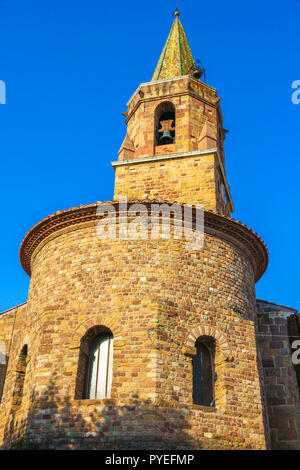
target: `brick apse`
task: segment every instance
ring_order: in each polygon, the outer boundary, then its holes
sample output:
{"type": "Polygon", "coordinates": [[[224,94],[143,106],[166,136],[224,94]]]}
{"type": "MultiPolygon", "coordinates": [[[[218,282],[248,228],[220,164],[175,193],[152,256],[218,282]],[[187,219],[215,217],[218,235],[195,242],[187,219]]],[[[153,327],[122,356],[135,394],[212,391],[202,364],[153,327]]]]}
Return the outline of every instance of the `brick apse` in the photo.
{"type": "Polygon", "coordinates": [[[100,237],[97,228],[107,215],[108,202],[101,202],[56,212],[33,227],[22,242],[20,253],[21,264],[31,278],[27,302],[0,314],[0,445],[4,450],[24,435],[41,448],[70,449],[299,449],[300,412],[299,407],[299,369],[291,363],[292,341],[299,336],[300,326],[298,314],[293,309],[255,299],[255,282],[263,275],[268,263],[267,249],[257,234],[230,216],[234,209],[225,169],[224,141],[226,134],[217,90],[202,81],[201,70],[195,64],[177,10],[173,25],[151,81],[140,85],[129,101],[125,113],[127,133],[116,161],[112,162],[115,172],[115,193],[109,207],[113,207],[117,238],[100,237]],[[182,225],[181,215],[186,205],[191,208],[189,223],[194,228],[196,217],[196,206],[204,205],[204,246],[200,249],[187,249],[185,237],[175,237],[175,228],[182,225]],[[211,352],[212,379],[209,383],[210,404],[197,399],[197,357],[201,347],[211,352]],[[178,209],[170,214],[171,238],[151,237],[151,205],[175,204],[178,209]],[[99,348],[96,384],[106,384],[102,392],[92,392],[94,364],[91,359],[96,338],[106,338],[109,350],[106,357],[106,373],[102,377],[100,357],[104,350],[99,348]],[[140,237],[120,236],[120,220],[129,225],[140,216],[141,204],[146,209],[149,222],[140,237]]]}

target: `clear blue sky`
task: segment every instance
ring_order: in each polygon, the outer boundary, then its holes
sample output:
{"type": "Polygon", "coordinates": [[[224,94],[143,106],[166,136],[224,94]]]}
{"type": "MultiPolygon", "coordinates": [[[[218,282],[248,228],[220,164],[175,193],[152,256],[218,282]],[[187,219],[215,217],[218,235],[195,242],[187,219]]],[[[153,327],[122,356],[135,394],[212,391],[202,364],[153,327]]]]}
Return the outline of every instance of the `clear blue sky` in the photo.
{"type": "MultiPolygon", "coordinates": [[[[1,225],[0,312],[27,300],[29,278],[22,270],[18,256],[20,244],[27,231],[41,219],[58,210],[112,198],[114,175],[110,162],[117,159],[117,153],[125,134],[124,118],[121,114],[127,101],[141,82],[149,81],[171,26],[175,1],[162,1],[143,2],[135,0],[107,2],[96,0],[62,0],[42,1],[0,0],[0,79],[7,84],[7,105],[0,105],[1,196],[1,225]]],[[[230,130],[226,142],[226,169],[236,210],[233,216],[257,231],[267,244],[270,254],[269,268],[257,287],[257,297],[300,309],[299,274],[299,242],[300,105],[291,104],[292,82],[300,79],[300,0],[277,1],[265,0],[246,2],[217,0],[210,2],[195,0],[181,0],[179,6],[183,23],[195,58],[199,58],[206,66],[208,83],[216,87],[221,96],[225,128],[230,130]]]]}

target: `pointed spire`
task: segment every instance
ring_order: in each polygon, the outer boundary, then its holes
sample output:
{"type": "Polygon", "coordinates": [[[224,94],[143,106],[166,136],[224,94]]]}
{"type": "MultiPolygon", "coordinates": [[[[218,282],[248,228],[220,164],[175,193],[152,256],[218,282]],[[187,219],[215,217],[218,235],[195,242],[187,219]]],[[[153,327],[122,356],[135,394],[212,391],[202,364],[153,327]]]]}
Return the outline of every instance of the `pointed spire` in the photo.
{"type": "Polygon", "coordinates": [[[188,42],[185,32],[179,17],[179,10],[176,8],[174,21],[172,27],[156,68],[152,78],[152,81],[156,80],[169,79],[189,74],[191,68],[194,64],[194,60],[188,42]]]}

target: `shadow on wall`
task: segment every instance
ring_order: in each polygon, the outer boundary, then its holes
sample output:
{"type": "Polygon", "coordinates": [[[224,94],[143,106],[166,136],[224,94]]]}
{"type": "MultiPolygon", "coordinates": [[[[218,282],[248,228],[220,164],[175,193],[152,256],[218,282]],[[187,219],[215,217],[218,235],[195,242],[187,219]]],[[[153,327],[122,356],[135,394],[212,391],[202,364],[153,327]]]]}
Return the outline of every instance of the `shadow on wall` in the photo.
{"type": "Polygon", "coordinates": [[[19,420],[17,413],[11,414],[5,429],[5,438],[1,449],[8,449],[26,435],[29,446],[33,443],[41,449],[105,449],[109,450],[174,449],[201,449],[201,442],[187,434],[190,426],[185,417],[185,410],[179,410],[164,402],[156,404],[148,400],[140,400],[137,395],[124,406],[116,405],[110,400],[93,404],[89,401],[81,400],[73,400],[69,397],[60,398],[53,380],[39,398],[34,392],[31,397],[31,406],[25,418],[19,420]],[[58,399],[51,399],[57,395],[58,399]]]}

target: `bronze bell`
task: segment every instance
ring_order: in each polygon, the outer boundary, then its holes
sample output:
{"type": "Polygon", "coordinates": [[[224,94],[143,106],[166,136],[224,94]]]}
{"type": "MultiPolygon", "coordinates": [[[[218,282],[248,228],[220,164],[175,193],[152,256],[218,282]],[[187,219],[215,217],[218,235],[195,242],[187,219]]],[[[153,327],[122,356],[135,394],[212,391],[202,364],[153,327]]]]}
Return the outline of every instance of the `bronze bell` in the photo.
{"type": "Polygon", "coordinates": [[[161,145],[165,145],[172,144],[173,142],[173,138],[169,130],[164,130],[161,136],[160,137],[159,142],[161,145]]]}

